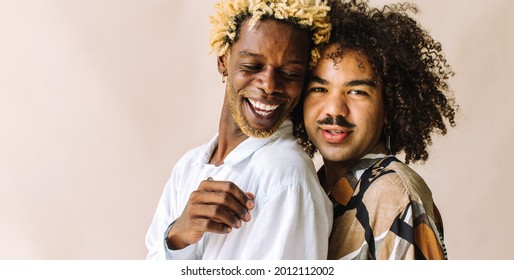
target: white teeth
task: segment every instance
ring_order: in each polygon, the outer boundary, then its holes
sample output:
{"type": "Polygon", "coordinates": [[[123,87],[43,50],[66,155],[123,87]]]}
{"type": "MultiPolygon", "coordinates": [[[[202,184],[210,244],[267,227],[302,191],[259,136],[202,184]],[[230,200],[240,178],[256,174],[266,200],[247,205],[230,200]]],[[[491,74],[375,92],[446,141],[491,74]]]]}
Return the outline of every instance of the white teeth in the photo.
{"type": "Polygon", "coordinates": [[[267,116],[271,114],[273,112],[265,112],[267,113],[260,111],[255,111],[256,113],[262,116],[267,116]]]}
{"type": "Polygon", "coordinates": [[[248,99],[252,106],[260,110],[256,110],[256,113],[260,114],[258,115],[266,116],[270,114],[276,109],[280,106],[278,105],[269,105],[256,101],[249,99],[248,99]]]}
{"type": "Polygon", "coordinates": [[[342,131],[332,130],[327,131],[332,134],[340,134],[341,132],[342,131]]]}

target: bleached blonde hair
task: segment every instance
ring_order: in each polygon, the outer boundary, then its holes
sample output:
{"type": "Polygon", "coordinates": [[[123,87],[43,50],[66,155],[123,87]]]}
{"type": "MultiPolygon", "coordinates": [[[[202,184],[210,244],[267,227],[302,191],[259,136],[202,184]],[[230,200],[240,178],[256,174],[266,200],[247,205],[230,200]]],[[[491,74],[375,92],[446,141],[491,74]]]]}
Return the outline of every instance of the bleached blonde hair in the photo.
{"type": "Polygon", "coordinates": [[[245,19],[250,18],[249,27],[252,28],[261,18],[272,18],[294,24],[300,28],[309,31],[312,35],[312,39],[313,47],[311,51],[310,67],[314,66],[320,57],[320,53],[319,46],[328,42],[330,36],[331,26],[327,18],[327,14],[330,9],[326,1],[322,0],[221,0],[215,4],[216,14],[210,18],[211,27],[210,38],[210,45],[213,52],[220,56],[226,55],[230,50],[237,37],[237,32],[240,25],[245,19]]]}

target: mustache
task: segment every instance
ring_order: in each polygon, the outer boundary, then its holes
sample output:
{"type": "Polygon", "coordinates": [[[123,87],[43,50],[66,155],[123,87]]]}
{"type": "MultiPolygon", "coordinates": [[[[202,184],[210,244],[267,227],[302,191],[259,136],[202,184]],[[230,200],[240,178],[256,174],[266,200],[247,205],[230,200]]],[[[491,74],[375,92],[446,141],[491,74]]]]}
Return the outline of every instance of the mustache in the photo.
{"type": "Polygon", "coordinates": [[[348,128],[352,128],[356,126],[356,125],[351,123],[348,121],[343,117],[339,115],[340,116],[334,117],[329,116],[321,120],[318,120],[317,123],[321,125],[336,125],[342,127],[348,128]]]}

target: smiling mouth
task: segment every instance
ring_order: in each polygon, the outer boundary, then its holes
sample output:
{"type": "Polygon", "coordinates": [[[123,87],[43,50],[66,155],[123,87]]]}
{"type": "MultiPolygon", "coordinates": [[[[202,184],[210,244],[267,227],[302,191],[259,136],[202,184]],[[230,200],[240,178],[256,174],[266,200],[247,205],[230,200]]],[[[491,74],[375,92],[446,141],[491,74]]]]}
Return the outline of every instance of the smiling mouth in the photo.
{"type": "Polygon", "coordinates": [[[252,108],[255,113],[261,116],[266,117],[272,114],[280,105],[273,105],[265,104],[261,102],[250,99],[247,99],[252,108]]]}

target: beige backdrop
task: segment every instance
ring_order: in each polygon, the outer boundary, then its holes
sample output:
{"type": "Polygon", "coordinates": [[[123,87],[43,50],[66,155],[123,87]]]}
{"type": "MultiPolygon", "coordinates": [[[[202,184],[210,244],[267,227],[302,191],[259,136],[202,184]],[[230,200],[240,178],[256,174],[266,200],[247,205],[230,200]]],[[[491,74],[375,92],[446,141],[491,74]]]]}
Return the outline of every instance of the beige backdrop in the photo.
{"type": "MultiPolygon", "coordinates": [[[[223,94],[223,89],[213,56],[208,53],[208,15],[212,14],[214,0],[202,1],[154,0],[0,0],[0,259],[145,259],[144,237],[163,187],[174,164],[185,151],[209,140],[216,131],[223,94]]],[[[512,21],[507,15],[514,5],[508,0],[477,1],[459,0],[416,0],[424,12],[418,17],[442,44],[457,75],[451,83],[461,108],[457,127],[445,137],[434,139],[430,160],[423,166],[414,166],[430,185],[444,218],[447,247],[451,259],[514,259],[514,243],[510,235],[514,228],[510,200],[514,195],[514,190],[508,180],[512,155],[509,144],[514,135],[512,106],[514,102],[512,66],[512,21]]]]}

